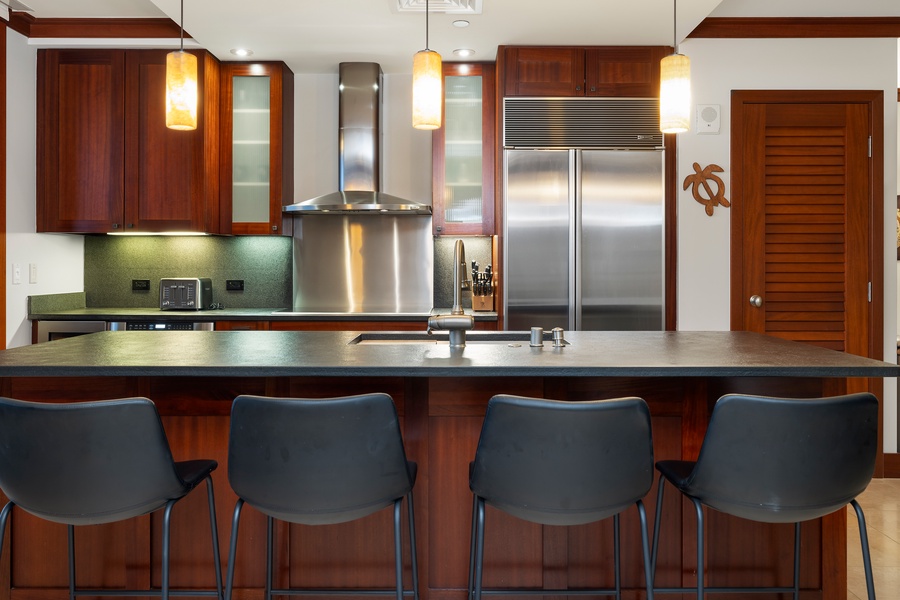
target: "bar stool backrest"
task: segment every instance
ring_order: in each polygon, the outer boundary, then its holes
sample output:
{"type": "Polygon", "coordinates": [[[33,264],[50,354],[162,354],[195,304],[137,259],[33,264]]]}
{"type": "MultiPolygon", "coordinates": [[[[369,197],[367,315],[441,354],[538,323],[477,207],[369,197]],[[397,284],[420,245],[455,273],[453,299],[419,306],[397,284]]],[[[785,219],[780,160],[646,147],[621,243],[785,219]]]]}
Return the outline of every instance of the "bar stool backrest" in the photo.
{"type": "Polygon", "coordinates": [[[873,476],[877,452],[878,400],[869,392],[827,398],[793,399],[731,394],[720,398],[714,408],[698,459],[684,491],[707,505],[724,512],[752,520],[766,522],[798,522],[824,516],[846,505],[867,487],[873,476]]]}
{"type": "Polygon", "coordinates": [[[387,507],[413,489],[414,476],[406,459],[397,413],[391,396],[381,393],[325,399],[277,398],[242,395],[235,398],[232,409],[228,457],[228,477],[234,492],[247,503],[269,516],[289,522],[308,524],[338,523],[353,520],[387,507]]]}
{"type": "Polygon", "coordinates": [[[646,495],[652,484],[654,469],[650,417],[647,404],[640,398],[569,402],[504,395],[497,395],[489,400],[470,478],[470,488],[487,503],[523,519],[543,524],[570,525],[593,522],[617,514],[646,495]]]}
{"type": "Polygon", "coordinates": [[[167,501],[185,495],[185,485],[178,476],[163,428],[154,404],[147,398],[132,398],[89,402],[47,403],[0,398],[0,489],[19,507],[43,519],[73,525],[108,523],[148,513],[163,507],[167,501]]]}

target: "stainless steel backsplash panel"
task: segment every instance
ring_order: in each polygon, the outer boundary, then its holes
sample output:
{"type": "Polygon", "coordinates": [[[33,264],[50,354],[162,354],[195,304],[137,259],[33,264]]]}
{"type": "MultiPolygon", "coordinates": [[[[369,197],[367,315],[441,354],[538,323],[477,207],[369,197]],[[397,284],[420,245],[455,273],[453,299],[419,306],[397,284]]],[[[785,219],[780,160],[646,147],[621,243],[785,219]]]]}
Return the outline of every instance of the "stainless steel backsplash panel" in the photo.
{"type": "Polygon", "coordinates": [[[402,215],[311,214],[295,218],[293,240],[293,312],[373,313],[426,313],[431,310],[433,298],[433,244],[430,215],[402,215]]]}

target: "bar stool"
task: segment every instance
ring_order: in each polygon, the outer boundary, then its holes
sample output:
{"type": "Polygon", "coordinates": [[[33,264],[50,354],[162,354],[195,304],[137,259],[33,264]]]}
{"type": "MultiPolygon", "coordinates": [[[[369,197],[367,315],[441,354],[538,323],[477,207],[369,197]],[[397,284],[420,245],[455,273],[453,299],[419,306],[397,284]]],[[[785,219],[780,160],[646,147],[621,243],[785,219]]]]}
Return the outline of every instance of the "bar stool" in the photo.
{"type": "Polygon", "coordinates": [[[79,596],[159,596],[164,600],[173,595],[222,597],[222,582],[211,472],[217,468],[217,461],[208,459],[174,462],[159,416],[153,403],[146,397],[58,404],[0,398],[0,488],[10,501],[0,511],[0,544],[13,507],[17,506],[38,518],[67,525],[68,536],[69,576],[69,599],[79,596]],[[76,589],[74,526],[117,522],[150,513],[163,508],[161,589],[131,590],[76,589]],[[174,505],[205,480],[207,490],[216,590],[170,590],[169,571],[170,520],[174,505]]]}
{"type": "Polygon", "coordinates": [[[863,511],[855,499],[867,487],[873,476],[877,451],[878,401],[871,393],[859,393],[819,399],[792,399],[733,394],[724,396],[715,404],[697,461],[664,460],[656,464],[660,475],[653,545],[653,570],[655,578],[662,501],[666,481],[692,502],[697,516],[697,588],[656,588],[655,592],[682,593],[695,590],[698,600],[702,600],[705,593],[739,592],[792,593],[795,600],[799,600],[800,540],[800,523],[827,515],[850,504],[855,510],[858,519],[869,600],[875,600],[871,563],[863,511]],[[794,583],[789,587],[704,587],[704,506],[744,519],[768,523],[794,523],[794,583]]]}
{"type": "Polygon", "coordinates": [[[225,590],[225,600],[231,600],[240,517],[245,502],[267,516],[266,600],[275,595],[393,594],[399,600],[409,593],[418,600],[418,579],[412,491],[417,471],[416,463],[407,460],[395,407],[391,396],[381,393],[326,399],[277,398],[243,395],[233,401],[228,456],[228,475],[232,488],[238,496],[234,511],[225,590]],[[392,506],[393,514],[396,589],[273,589],[273,523],[275,519],[305,525],[335,524],[359,519],[392,506]],[[405,497],[407,501],[413,590],[403,590],[401,537],[401,504],[405,497]]]}
{"type": "Polygon", "coordinates": [[[648,600],[653,600],[649,569],[650,555],[646,515],[642,500],[653,483],[653,453],[649,409],[643,400],[635,397],[581,402],[567,402],[497,394],[489,400],[474,460],[470,465],[470,488],[474,494],[469,573],[469,599],[480,600],[482,594],[609,595],[621,599],[619,514],[634,504],[639,513],[648,600]],[[581,525],[614,517],[615,587],[611,589],[574,590],[482,589],[486,504],[520,519],[544,525],[581,525]]]}

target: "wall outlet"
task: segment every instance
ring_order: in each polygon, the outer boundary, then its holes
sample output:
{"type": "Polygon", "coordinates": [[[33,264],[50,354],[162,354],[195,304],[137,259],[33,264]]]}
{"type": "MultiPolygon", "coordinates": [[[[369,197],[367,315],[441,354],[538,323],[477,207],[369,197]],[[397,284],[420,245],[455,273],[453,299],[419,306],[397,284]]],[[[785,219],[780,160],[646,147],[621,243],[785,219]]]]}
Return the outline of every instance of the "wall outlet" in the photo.
{"type": "Polygon", "coordinates": [[[132,279],[132,291],[150,291],[150,280],[132,279]]]}
{"type": "Polygon", "coordinates": [[[37,284],[37,263],[29,263],[29,284],[37,284]]]}
{"type": "Polygon", "coordinates": [[[226,291],[244,291],[244,280],[234,280],[228,279],[230,280],[226,280],[226,291]]]}

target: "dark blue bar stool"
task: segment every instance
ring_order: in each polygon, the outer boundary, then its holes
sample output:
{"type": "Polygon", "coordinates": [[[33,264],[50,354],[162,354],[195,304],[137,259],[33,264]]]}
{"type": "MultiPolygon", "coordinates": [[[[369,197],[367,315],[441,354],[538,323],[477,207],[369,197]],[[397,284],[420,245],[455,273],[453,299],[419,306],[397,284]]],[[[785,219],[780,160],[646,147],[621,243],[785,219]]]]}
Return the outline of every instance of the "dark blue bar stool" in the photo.
{"type": "Polygon", "coordinates": [[[267,516],[266,600],[275,595],[334,595],[375,594],[396,595],[396,600],[411,594],[418,600],[418,579],[412,491],[417,473],[417,464],[406,459],[397,413],[392,399],[388,394],[374,393],[362,395],[324,399],[272,398],[244,395],[236,397],[232,407],[228,457],[229,481],[238,498],[234,511],[225,592],[226,600],[231,600],[240,515],[245,502],[267,516]],[[305,525],[335,524],[359,519],[389,507],[393,508],[396,589],[273,589],[273,519],[305,525]],[[403,590],[401,535],[401,504],[405,497],[407,501],[413,590],[403,590]]]}
{"type": "Polygon", "coordinates": [[[639,515],[648,600],[653,600],[649,569],[650,555],[646,514],[642,500],[653,483],[653,452],[649,408],[641,398],[567,402],[497,394],[489,400],[474,461],[470,466],[470,488],[474,494],[468,590],[470,600],[481,600],[482,594],[531,594],[547,596],[588,595],[612,595],[621,599],[619,514],[634,504],[639,515]],[[613,589],[482,589],[486,504],[523,520],[546,525],[580,525],[599,521],[614,518],[615,584],[613,589]]]}
{"type": "Polygon", "coordinates": [[[68,531],[70,600],[78,596],[159,596],[164,600],[172,596],[223,596],[213,489],[211,474],[218,466],[215,460],[174,461],[159,416],[153,403],[145,398],[138,398],[58,404],[33,402],[0,398],[0,487],[10,500],[0,512],[0,544],[12,509],[14,505],[42,519],[65,524],[68,531]],[[153,512],[163,508],[161,590],[76,589],[74,526],[117,522],[153,512]],[[205,480],[207,489],[216,590],[171,590],[169,578],[170,513],[177,502],[205,480]]]}
{"type": "Polygon", "coordinates": [[[697,588],[655,588],[656,593],[695,592],[698,600],[703,600],[705,593],[743,592],[774,593],[792,593],[794,600],[799,600],[800,528],[802,522],[822,517],[850,505],[854,507],[858,519],[869,600],[875,600],[870,554],[863,511],[855,499],[868,485],[873,475],[877,453],[878,421],[878,401],[871,393],[859,393],[819,399],[793,399],[743,395],[725,395],[715,404],[697,461],[665,460],[656,464],[660,475],[653,546],[653,570],[655,575],[661,512],[665,483],[672,485],[692,502],[697,516],[697,588]],[[794,575],[791,587],[706,587],[704,579],[704,507],[752,521],[771,523],[794,523],[794,575]]]}

